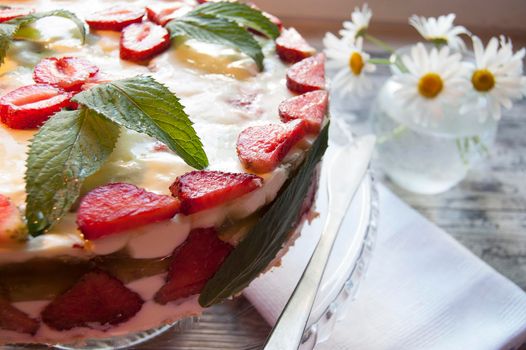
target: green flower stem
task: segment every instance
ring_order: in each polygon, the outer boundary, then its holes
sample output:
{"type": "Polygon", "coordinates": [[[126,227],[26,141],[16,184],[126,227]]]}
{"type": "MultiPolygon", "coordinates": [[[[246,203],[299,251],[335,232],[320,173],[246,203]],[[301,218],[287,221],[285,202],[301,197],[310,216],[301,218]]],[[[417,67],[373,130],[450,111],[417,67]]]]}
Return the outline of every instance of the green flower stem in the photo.
{"type": "Polygon", "coordinates": [[[377,46],[391,53],[395,53],[395,49],[385,42],[369,34],[366,33],[362,35],[364,38],[372,43],[377,46]]]}
{"type": "Polygon", "coordinates": [[[398,125],[397,127],[392,130],[392,131],[385,135],[380,136],[377,140],[377,144],[382,144],[386,142],[399,137],[408,130],[407,126],[403,125],[398,125]]]}
{"type": "Polygon", "coordinates": [[[381,65],[391,65],[392,63],[389,59],[381,58],[370,58],[368,61],[369,63],[381,65]]]}

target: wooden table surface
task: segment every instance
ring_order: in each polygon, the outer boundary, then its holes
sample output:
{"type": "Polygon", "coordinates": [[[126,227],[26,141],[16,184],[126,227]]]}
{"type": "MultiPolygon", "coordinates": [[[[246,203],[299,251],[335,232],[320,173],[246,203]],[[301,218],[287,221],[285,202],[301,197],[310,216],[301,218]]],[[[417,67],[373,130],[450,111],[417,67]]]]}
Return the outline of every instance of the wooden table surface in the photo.
{"type": "MultiPolygon", "coordinates": [[[[393,191],[426,217],[449,233],[488,264],[526,290],[526,101],[522,100],[510,111],[505,111],[499,129],[496,144],[491,150],[489,157],[486,161],[475,166],[464,181],[446,193],[431,196],[413,194],[398,187],[378,172],[377,177],[393,191]]],[[[215,307],[202,318],[198,327],[176,334],[170,333],[136,349],[197,349],[201,350],[216,349],[260,349],[270,331],[269,327],[257,312],[246,299],[240,298],[235,301],[215,307]]],[[[375,79],[378,83],[387,77],[386,71],[381,71],[375,79]]],[[[362,113],[367,113],[368,103],[366,103],[362,113]]]]}

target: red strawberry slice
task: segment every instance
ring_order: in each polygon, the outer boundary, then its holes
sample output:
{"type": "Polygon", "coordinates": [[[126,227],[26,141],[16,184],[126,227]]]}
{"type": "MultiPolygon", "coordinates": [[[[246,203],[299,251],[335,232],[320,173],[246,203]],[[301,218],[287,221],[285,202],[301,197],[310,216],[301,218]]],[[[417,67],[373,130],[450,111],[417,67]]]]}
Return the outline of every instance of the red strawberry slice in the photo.
{"type": "Polygon", "coordinates": [[[98,270],[86,273],[71,289],[53,300],[43,311],[41,315],[44,323],[56,330],[67,330],[77,327],[93,327],[97,324],[104,325],[110,324],[115,325],[123,322],[134,316],[142,307],[143,301],[139,295],[125,287],[121,281],[103,271],[98,270]]]}
{"type": "Polygon", "coordinates": [[[317,91],[309,92],[302,95],[290,98],[282,102],[279,106],[279,114],[282,121],[286,122],[297,119],[305,120],[306,126],[306,131],[309,133],[317,133],[319,132],[327,110],[328,100],[328,93],[324,90],[319,90],[317,91]]]}
{"type": "Polygon", "coordinates": [[[17,207],[9,200],[9,198],[0,194],[0,243],[5,242],[19,241],[25,239],[27,235],[26,227],[22,219],[21,214],[17,207]]]}
{"type": "Polygon", "coordinates": [[[171,193],[181,201],[181,212],[186,215],[191,214],[220,205],[230,200],[237,198],[262,186],[263,179],[258,176],[252,174],[238,173],[230,173],[218,171],[191,171],[179,177],[170,187],[171,193]]]}
{"type": "Polygon", "coordinates": [[[40,126],[55,113],[64,108],[70,106],[71,93],[49,85],[39,84],[21,87],[3,96],[0,100],[0,120],[12,129],[27,129],[36,128],[40,126]]]}
{"type": "Polygon", "coordinates": [[[125,28],[121,33],[120,46],[120,56],[122,59],[134,61],[141,61],[146,60],[167,49],[170,44],[170,37],[169,33],[164,27],[148,22],[133,24],[125,28]]]}
{"type": "Polygon", "coordinates": [[[187,4],[183,2],[172,4],[172,5],[168,7],[163,7],[147,6],[146,9],[147,16],[149,20],[159,25],[163,26],[170,21],[176,18],[178,18],[184,15],[192,10],[192,7],[187,4]]]}
{"type": "Polygon", "coordinates": [[[168,302],[200,293],[208,280],[213,277],[223,262],[233,249],[233,247],[219,239],[215,228],[208,228],[193,230],[185,242],[175,249],[173,253],[166,284],[156,293],[155,300],[162,305],[168,302]]]}
{"type": "Polygon", "coordinates": [[[4,8],[0,8],[0,23],[5,22],[10,20],[21,16],[25,16],[30,14],[35,11],[33,9],[14,7],[8,7],[4,8]]]}
{"type": "Polygon", "coordinates": [[[127,26],[133,23],[141,23],[145,13],[144,9],[139,9],[120,6],[115,6],[110,8],[95,12],[91,14],[85,19],[91,29],[100,30],[120,31],[127,26]]]}
{"type": "Polygon", "coordinates": [[[325,89],[325,56],[321,53],[315,56],[307,58],[295,64],[288,69],[287,74],[287,87],[292,91],[300,94],[312,91],[325,89]]]}
{"type": "Polygon", "coordinates": [[[302,120],[295,120],[285,124],[270,124],[246,128],[240,134],[237,141],[237,152],[240,160],[244,167],[257,173],[264,173],[272,171],[278,166],[288,153],[293,146],[305,136],[306,132],[305,122],[302,120]]]}
{"type": "Polygon", "coordinates": [[[30,318],[27,314],[12,306],[10,302],[4,298],[0,297],[0,329],[12,331],[20,333],[25,333],[33,335],[36,333],[39,327],[39,323],[37,320],[30,318]]]}
{"type": "Polygon", "coordinates": [[[85,59],[78,57],[69,57],[57,58],[53,57],[44,59],[35,66],[33,78],[37,83],[47,84],[59,87],[67,91],[76,91],[80,90],[81,86],[98,72],[99,68],[85,59]]]}
{"type": "Polygon", "coordinates": [[[282,31],[280,36],[276,40],[276,51],[278,55],[284,62],[291,63],[295,63],[300,61],[315,54],[316,50],[308,44],[306,40],[293,28],[290,28],[282,31]]]}
{"type": "Polygon", "coordinates": [[[84,235],[86,239],[94,240],[111,234],[152,223],[169,219],[179,212],[179,202],[171,196],[156,194],[126,183],[113,183],[96,188],[87,194],[81,201],[78,212],[77,221],[80,230],[84,235]]]}

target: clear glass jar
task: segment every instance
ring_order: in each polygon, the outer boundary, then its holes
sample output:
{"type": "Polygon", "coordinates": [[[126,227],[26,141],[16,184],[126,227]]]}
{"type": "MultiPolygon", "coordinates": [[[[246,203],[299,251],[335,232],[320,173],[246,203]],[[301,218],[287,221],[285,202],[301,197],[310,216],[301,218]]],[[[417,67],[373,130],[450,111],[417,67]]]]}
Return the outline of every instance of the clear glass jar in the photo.
{"type": "Polygon", "coordinates": [[[379,91],[371,111],[371,125],[378,138],[377,151],[379,164],[385,172],[395,183],[410,191],[425,194],[433,194],[446,191],[461,181],[466,175],[470,166],[485,155],[493,144],[495,139],[497,128],[497,122],[483,110],[475,111],[465,114],[460,114],[458,105],[443,106],[444,117],[430,125],[424,126],[416,122],[415,113],[406,109],[394,92],[398,89],[398,83],[389,78],[379,91]]]}

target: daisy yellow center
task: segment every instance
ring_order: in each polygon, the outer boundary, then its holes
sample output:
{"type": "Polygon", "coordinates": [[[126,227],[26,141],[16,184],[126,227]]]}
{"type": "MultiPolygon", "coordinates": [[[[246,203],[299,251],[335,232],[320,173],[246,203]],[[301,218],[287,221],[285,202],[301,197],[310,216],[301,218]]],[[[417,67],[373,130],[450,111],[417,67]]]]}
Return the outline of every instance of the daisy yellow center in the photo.
{"type": "Polygon", "coordinates": [[[442,79],[439,74],[433,73],[427,73],[421,77],[418,83],[418,90],[421,95],[426,98],[430,99],[434,98],[443,90],[444,84],[442,79]]]}
{"type": "Polygon", "coordinates": [[[485,69],[479,69],[474,72],[471,79],[473,86],[477,91],[482,92],[486,92],[492,90],[495,85],[495,78],[493,74],[489,70],[485,69]]]}
{"type": "Polygon", "coordinates": [[[358,76],[359,75],[360,75],[364,67],[365,63],[362,56],[359,52],[353,52],[349,60],[349,66],[354,75],[358,76]]]}

